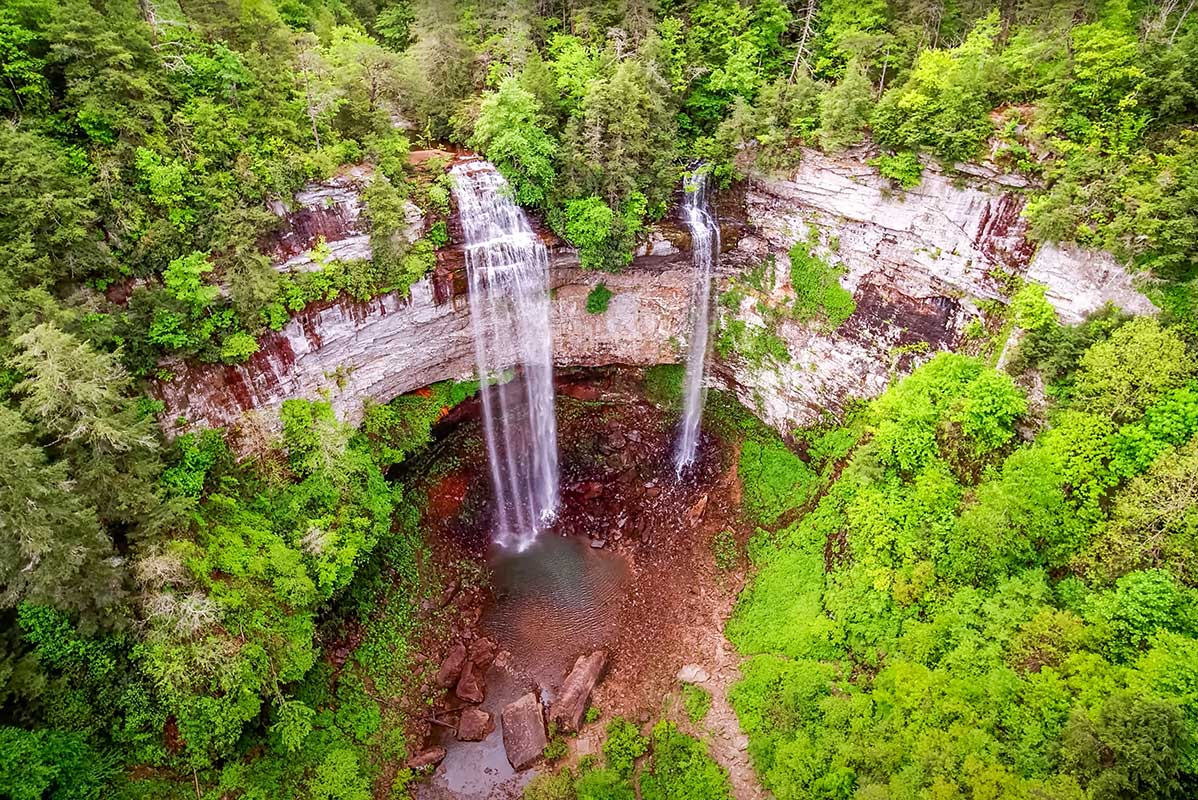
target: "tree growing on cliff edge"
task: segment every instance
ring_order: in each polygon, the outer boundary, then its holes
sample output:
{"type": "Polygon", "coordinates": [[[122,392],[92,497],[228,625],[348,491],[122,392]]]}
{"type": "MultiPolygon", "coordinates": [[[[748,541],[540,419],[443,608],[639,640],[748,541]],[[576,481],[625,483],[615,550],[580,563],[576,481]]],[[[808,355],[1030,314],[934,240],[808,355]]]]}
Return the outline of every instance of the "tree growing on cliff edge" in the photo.
{"type": "Polygon", "coordinates": [[[926,147],[946,161],[965,160],[976,155],[994,129],[989,114],[993,106],[992,96],[997,65],[994,49],[999,30],[999,18],[996,10],[979,21],[960,47],[944,50],[929,49],[921,52],[906,82],[892,88],[885,93],[871,116],[871,128],[879,143],[896,149],[926,147]]]}
{"type": "Polygon", "coordinates": [[[853,60],[847,65],[843,78],[834,87],[822,95],[819,108],[820,125],[817,134],[821,146],[832,151],[837,151],[861,142],[864,137],[864,128],[873,104],[873,92],[865,71],[858,60],[853,60]]]}
{"type": "Polygon", "coordinates": [[[511,184],[516,202],[525,206],[544,207],[556,175],[554,164],[557,148],[555,140],[539,123],[542,110],[535,96],[521,85],[520,79],[513,76],[503,80],[497,91],[484,96],[470,145],[485,154],[511,184]]]}

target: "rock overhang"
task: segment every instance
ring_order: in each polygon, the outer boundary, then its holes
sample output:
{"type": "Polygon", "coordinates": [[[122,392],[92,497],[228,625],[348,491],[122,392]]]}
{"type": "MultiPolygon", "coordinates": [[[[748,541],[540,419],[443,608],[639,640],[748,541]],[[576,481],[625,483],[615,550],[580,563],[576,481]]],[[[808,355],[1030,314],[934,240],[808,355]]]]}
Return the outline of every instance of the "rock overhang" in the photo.
{"type": "MultiPolygon", "coordinates": [[[[724,289],[735,275],[769,257],[785,265],[789,249],[800,241],[843,268],[840,284],[853,293],[857,309],[835,332],[783,318],[776,331],[790,355],[788,363],[751,364],[736,356],[713,363],[710,382],[732,390],[771,425],[785,433],[818,419],[825,410],[838,411],[848,399],[876,397],[894,377],[937,351],[957,348],[966,326],[988,301],[1005,300],[1012,278],[1039,281],[1063,322],[1077,322],[1109,301],[1135,314],[1155,311],[1114,258],[1103,252],[1031,243],[1022,213],[1025,197],[1021,189],[987,171],[966,178],[929,167],[919,188],[900,193],[853,152],[839,158],[804,150],[799,168],[787,177],[755,177],[716,197],[723,247],[719,282],[724,289]]],[[[474,370],[462,248],[453,244],[438,251],[434,274],[412,286],[409,295],[387,294],[365,302],[344,299],[311,305],[261,341],[260,351],[241,365],[166,363],[174,378],[151,389],[166,407],[161,419],[170,434],[205,427],[236,426],[255,416],[276,429],[279,406],[290,397],[329,400],[340,419],[358,424],[366,402],[381,402],[441,380],[469,378],[474,370]]],[[[652,229],[629,268],[616,274],[580,270],[575,252],[538,222],[538,229],[549,247],[555,364],[560,367],[639,366],[677,362],[686,350],[692,273],[688,235],[674,208],[652,229]],[[614,293],[606,313],[587,313],[586,296],[600,280],[614,293]]],[[[793,294],[784,268],[768,292],[770,302],[786,303],[793,294]]],[[[361,186],[367,174],[350,171],[328,190],[345,201],[346,186],[361,186]]],[[[742,309],[720,311],[755,325],[767,324],[748,302],[742,309]]],[[[460,242],[456,220],[450,218],[451,241],[460,242]]],[[[362,235],[353,225],[341,228],[347,238],[362,235]]],[[[320,189],[311,187],[301,197],[323,197],[320,189]]],[[[311,212],[310,204],[297,203],[300,214],[311,212]]]]}

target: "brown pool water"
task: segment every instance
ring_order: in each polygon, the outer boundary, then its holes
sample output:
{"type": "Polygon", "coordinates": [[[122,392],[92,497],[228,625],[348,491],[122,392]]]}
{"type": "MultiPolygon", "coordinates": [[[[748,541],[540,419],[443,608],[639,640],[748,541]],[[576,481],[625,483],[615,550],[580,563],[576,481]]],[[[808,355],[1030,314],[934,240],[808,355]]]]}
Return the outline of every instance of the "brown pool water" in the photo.
{"type": "Polygon", "coordinates": [[[495,549],[488,564],[494,596],[479,622],[480,632],[497,642],[502,654],[486,674],[486,699],[480,708],[492,714],[497,727],[482,743],[458,743],[450,730],[441,731],[438,742],[447,749],[446,759],[419,795],[424,800],[453,797],[458,800],[482,800],[495,797],[518,796],[520,788],[533,776],[531,770],[518,776],[506,760],[499,721],[503,706],[530,691],[536,691],[548,703],[578,656],[609,646],[618,634],[619,609],[627,593],[631,572],[626,556],[590,547],[589,538],[558,534],[550,529],[539,536],[532,546],[522,551],[495,549]]]}

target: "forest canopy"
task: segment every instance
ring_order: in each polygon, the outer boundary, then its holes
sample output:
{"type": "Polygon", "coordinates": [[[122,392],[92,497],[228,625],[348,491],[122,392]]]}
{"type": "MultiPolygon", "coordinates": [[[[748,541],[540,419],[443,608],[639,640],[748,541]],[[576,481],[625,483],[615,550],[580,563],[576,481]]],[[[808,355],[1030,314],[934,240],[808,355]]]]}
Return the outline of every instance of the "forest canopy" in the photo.
{"type": "MultiPolygon", "coordinates": [[[[746,436],[760,471],[742,470],[757,576],[727,627],[748,662],[733,699],[760,775],[777,797],[1188,797],[1198,792],[1198,551],[1195,529],[1198,411],[1198,8],[1183,0],[510,0],[0,0],[0,498],[0,794],[16,798],[175,797],[266,797],[361,798],[406,787],[401,711],[421,600],[437,590],[418,528],[418,498],[383,473],[421,451],[436,420],[478,388],[453,382],[367,409],[359,430],[341,423],[326,401],[290,400],[255,458],[239,459],[220,430],[163,439],[149,382],[170,380],[180,359],[237,365],[257,353],[260,339],[313,303],[409,292],[449,240],[450,189],[441,163],[412,160],[412,151],[461,146],[484,154],[510,182],[515,199],[577,249],[583,268],[616,272],[629,264],[640,235],[666,214],[682,174],[702,164],[717,185],[794,168],[810,148],[864,155],[897,193],[918,188],[924,169],[980,161],[1027,179],[1027,216],[1034,239],[1106,249],[1133,271],[1162,310],[1159,320],[1106,315],[1064,327],[1034,288],[1015,297],[1012,325],[1025,333],[1008,373],[1044,380],[1047,411],[1006,373],[969,356],[941,355],[840,426],[802,433],[804,459],[778,437],[746,436]],[[279,270],[264,247],[298,189],[368,164],[363,215],[374,257],[342,263],[315,246],[311,272],[279,270]],[[320,654],[350,620],[363,630],[338,677],[320,654]],[[408,238],[411,213],[426,224],[408,238]]],[[[833,327],[855,308],[833,272],[798,244],[790,262],[811,287],[799,303],[802,321],[833,327]]],[[[667,798],[675,762],[694,763],[704,791],[726,790],[691,741],[661,727],[645,784],[667,798]]],[[[587,778],[596,798],[632,773],[587,778]]]]}

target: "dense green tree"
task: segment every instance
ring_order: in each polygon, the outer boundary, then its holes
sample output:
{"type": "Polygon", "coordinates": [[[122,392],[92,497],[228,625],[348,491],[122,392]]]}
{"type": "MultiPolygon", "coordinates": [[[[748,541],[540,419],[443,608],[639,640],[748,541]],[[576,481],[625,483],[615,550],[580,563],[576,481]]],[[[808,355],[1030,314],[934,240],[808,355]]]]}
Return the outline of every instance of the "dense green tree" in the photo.
{"type": "Polygon", "coordinates": [[[53,441],[54,450],[71,463],[71,476],[75,490],[88,499],[106,525],[134,525],[147,534],[161,529],[168,517],[154,484],[160,466],[157,435],[153,422],[128,394],[132,384],[115,356],[99,352],[47,322],[16,338],[20,350],[10,364],[26,377],[14,386],[23,414],[53,441]]]}
{"type": "Polygon", "coordinates": [[[868,120],[870,111],[873,107],[873,90],[859,60],[852,60],[848,65],[840,82],[823,94],[820,101],[818,138],[821,145],[828,150],[837,151],[861,142],[864,137],[863,129],[868,120]]]}
{"type": "Polygon", "coordinates": [[[1182,580],[1192,586],[1198,584],[1198,470],[1198,442],[1192,441],[1177,452],[1170,452],[1160,457],[1144,475],[1136,478],[1117,495],[1110,520],[1100,527],[1086,557],[1091,573],[1110,581],[1133,570],[1149,567],[1168,567],[1182,580]]]}
{"type": "Polygon", "coordinates": [[[1103,800],[1118,798],[1167,798],[1184,796],[1179,776],[1178,752],[1182,730],[1179,711],[1168,703],[1138,698],[1121,692],[1106,699],[1095,721],[1083,712],[1075,712],[1062,734],[1062,758],[1070,771],[1078,775],[1087,789],[1088,797],[1103,800]]]}
{"type": "Polygon", "coordinates": [[[1194,363],[1187,353],[1185,345],[1174,331],[1163,328],[1152,318],[1138,318],[1117,329],[1108,341],[1099,343],[1090,348],[1081,359],[1075,391],[1078,404],[1089,410],[1110,415],[1116,421],[1129,421],[1139,416],[1167,391],[1181,386],[1195,371],[1194,363]]]}
{"type": "Polygon", "coordinates": [[[677,171],[674,161],[676,140],[674,117],[662,78],[653,67],[634,58],[620,62],[609,78],[591,81],[582,100],[580,114],[570,120],[564,135],[562,158],[567,195],[575,197],[595,194],[615,209],[620,209],[635,190],[644,192],[651,207],[663,201],[672,188],[677,171]]]}
{"type": "Polygon", "coordinates": [[[869,0],[865,2],[852,2],[848,0],[826,0],[818,3],[818,36],[815,47],[814,72],[821,77],[838,78],[855,56],[862,61],[862,65],[870,63],[886,38],[885,28],[890,15],[887,3],[882,0],[869,0]]]}
{"type": "Polygon", "coordinates": [[[93,205],[94,187],[87,158],[80,148],[64,146],[50,139],[21,129],[7,122],[0,122],[0,203],[5,211],[0,217],[0,279],[6,292],[29,286],[51,285],[66,279],[82,279],[110,265],[108,249],[97,229],[98,215],[93,205]]]}
{"type": "Polygon", "coordinates": [[[782,69],[781,37],[790,23],[790,14],[784,3],[774,0],[758,0],[751,4],[728,0],[708,0],[697,5],[690,15],[688,35],[685,45],[691,63],[698,65],[701,71],[687,96],[684,108],[688,126],[697,131],[708,132],[713,130],[733,98],[753,99],[764,82],[782,69]]]}
{"type": "Polygon", "coordinates": [[[961,45],[950,50],[925,50],[921,52],[906,82],[892,87],[883,96],[871,117],[871,128],[880,143],[896,148],[925,146],[946,160],[964,160],[976,155],[992,131],[989,113],[992,107],[991,93],[996,65],[993,51],[999,28],[998,13],[994,11],[976,25],[961,45]]]}
{"type": "Polygon", "coordinates": [[[509,77],[501,83],[498,91],[484,97],[470,144],[486,155],[512,185],[516,202],[528,206],[544,206],[555,176],[554,163],[556,144],[552,138],[538,123],[541,109],[535,95],[524,89],[517,77],[509,77]]]}
{"type": "Polygon", "coordinates": [[[420,130],[431,138],[444,136],[450,132],[450,119],[471,88],[473,54],[459,33],[455,3],[436,0],[419,0],[415,5],[415,21],[411,27],[414,43],[405,52],[401,85],[406,109],[420,130]]]}
{"type": "Polygon", "coordinates": [[[3,441],[0,468],[0,604],[9,607],[25,600],[92,615],[105,612],[121,601],[124,593],[123,576],[111,539],[100,523],[95,510],[70,489],[68,462],[51,463],[45,451],[34,443],[33,426],[12,410],[0,407],[0,437],[3,441]]]}

